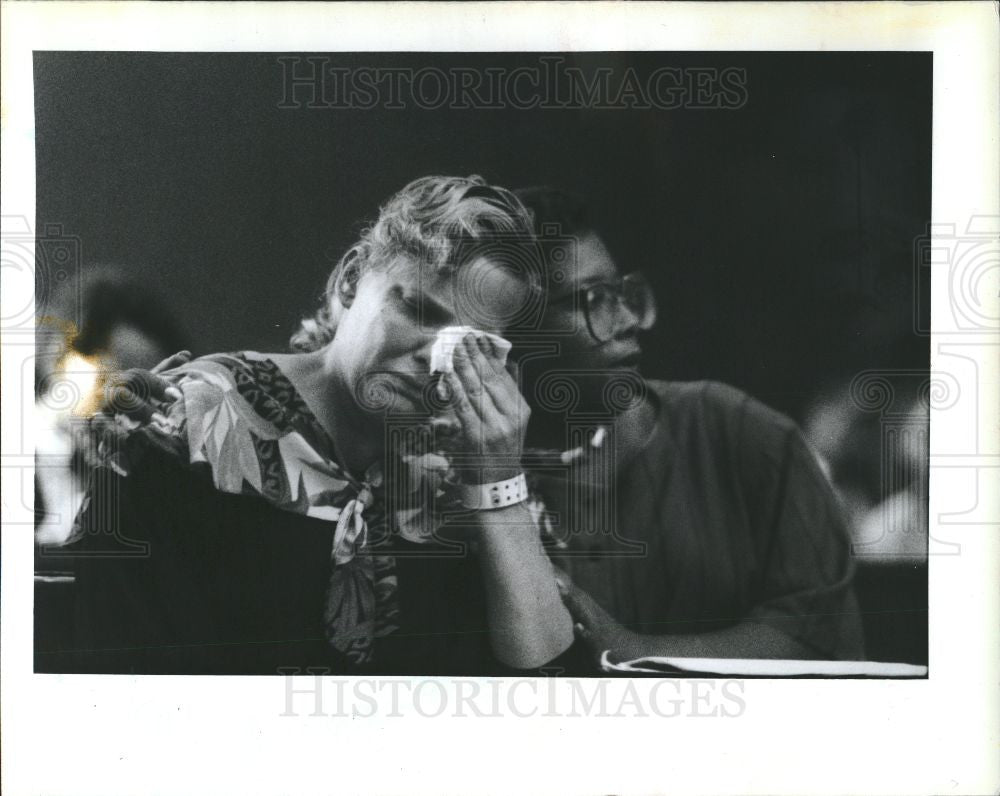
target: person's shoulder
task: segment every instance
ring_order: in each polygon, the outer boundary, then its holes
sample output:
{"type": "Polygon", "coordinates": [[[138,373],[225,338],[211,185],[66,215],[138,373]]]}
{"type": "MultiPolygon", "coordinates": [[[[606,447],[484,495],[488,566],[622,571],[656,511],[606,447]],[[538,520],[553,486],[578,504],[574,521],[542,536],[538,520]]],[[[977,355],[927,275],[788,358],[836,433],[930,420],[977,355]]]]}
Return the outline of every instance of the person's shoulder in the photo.
{"type": "Polygon", "coordinates": [[[672,413],[696,414],[723,421],[748,417],[753,421],[780,431],[792,430],[796,424],[791,418],[736,387],[719,381],[709,380],[687,381],[666,381],[649,379],[647,383],[648,387],[672,413]]]}
{"type": "Polygon", "coordinates": [[[797,425],[791,418],[736,387],[719,381],[705,380],[683,382],[648,380],[647,384],[660,400],[675,433],[694,430],[700,435],[706,435],[720,441],[726,440],[735,445],[751,447],[768,456],[779,456],[790,435],[796,433],[797,425]]]}
{"type": "Polygon", "coordinates": [[[253,351],[237,351],[208,354],[184,364],[164,375],[177,386],[185,398],[188,410],[194,401],[204,412],[221,403],[231,403],[239,398],[248,408],[272,421],[281,413],[276,406],[298,407],[299,399],[287,376],[270,356],[253,351]]]}
{"type": "Polygon", "coordinates": [[[672,406],[686,408],[703,408],[713,406],[723,410],[737,408],[745,400],[749,398],[748,394],[737,388],[719,381],[710,380],[674,381],[647,379],[646,383],[649,389],[661,398],[669,402],[672,406]]]}
{"type": "Polygon", "coordinates": [[[253,351],[237,351],[206,354],[162,375],[181,390],[186,397],[197,395],[206,405],[221,403],[238,394],[254,407],[265,397],[290,403],[293,390],[283,372],[269,356],[253,351]]]}
{"type": "Polygon", "coordinates": [[[234,378],[237,374],[252,378],[257,371],[268,362],[266,358],[254,351],[233,351],[212,353],[200,356],[167,373],[178,377],[189,376],[198,376],[204,374],[231,374],[234,378]]]}

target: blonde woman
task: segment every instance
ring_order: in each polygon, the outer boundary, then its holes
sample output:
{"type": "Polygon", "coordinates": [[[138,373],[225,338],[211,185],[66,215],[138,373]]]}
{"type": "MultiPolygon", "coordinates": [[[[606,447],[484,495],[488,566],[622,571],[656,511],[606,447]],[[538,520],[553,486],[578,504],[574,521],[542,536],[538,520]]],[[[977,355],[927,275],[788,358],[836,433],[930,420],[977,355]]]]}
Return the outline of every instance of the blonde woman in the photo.
{"type": "Polygon", "coordinates": [[[568,648],[573,629],[540,546],[518,463],[530,412],[489,335],[501,335],[538,289],[523,257],[506,255],[531,238],[531,219],[517,198],[477,178],[425,177],[394,195],[330,275],[320,311],[294,337],[295,353],[240,352],[202,357],[167,374],[174,399],[161,417],[125,436],[122,454],[100,469],[77,528],[80,647],[84,649],[82,668],[94,671],[273,673],[280,668],[322,665],[328,668],[439,673],[471,667],[480,672],[539,666],[568,648]],[[474,661],[423,629],[445,606],[420,603],[420,572],[432,572],[441,552],[421,558],[421,542],[399,538],[385,502],[399,486],[391,436],[400,429],[422,429],[430,422],[435,390],[441,390],[451,418],[452,450],[476,459],[465,493],[473,496],[452,541],[451,558],[483,583],[473,631],[456,630],[455,649],[467,650],[471,631],[474,661]],[[432,386],[429,357],[441,328],[469,325],[478,331],[459,340],[453,369],[432,386]],[[99,553],[112,524],[131,540],[116,557],[99,553]],[[513,496],[500,507],[485,509],[473,498],[502,484],[513,496]]]}

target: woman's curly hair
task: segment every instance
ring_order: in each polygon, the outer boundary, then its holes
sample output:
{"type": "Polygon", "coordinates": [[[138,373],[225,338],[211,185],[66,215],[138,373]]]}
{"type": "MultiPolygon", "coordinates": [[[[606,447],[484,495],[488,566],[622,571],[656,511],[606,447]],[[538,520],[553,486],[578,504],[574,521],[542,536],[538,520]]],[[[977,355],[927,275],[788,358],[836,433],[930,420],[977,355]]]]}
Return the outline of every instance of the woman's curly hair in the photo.
{"type": "MultiPolygon", "coordinates": [[[[498,249],[496,241],[509,242],[508,251],[533,246],[533,217],[516,196],[505,189],[487,184],[480,176],[467,177],[426,176],[413,181],[393,196],[380,210],[378,219],[363,231],[359,240],[344,254],[329,276],[319,310],[311,317],[304,319],[291,340],[292,350],[303,352],[319,350],[333,339],[335,331],[332,309],[338,277],[347,263],[357,263],[361,272],[384,267],[405,257],[419,267],[430,267],[439,271],[453,271],[489,246],[491,257],[498,249]]],[[[537,283],[537,276],[529,273],[526,278],[537,283]]]]}

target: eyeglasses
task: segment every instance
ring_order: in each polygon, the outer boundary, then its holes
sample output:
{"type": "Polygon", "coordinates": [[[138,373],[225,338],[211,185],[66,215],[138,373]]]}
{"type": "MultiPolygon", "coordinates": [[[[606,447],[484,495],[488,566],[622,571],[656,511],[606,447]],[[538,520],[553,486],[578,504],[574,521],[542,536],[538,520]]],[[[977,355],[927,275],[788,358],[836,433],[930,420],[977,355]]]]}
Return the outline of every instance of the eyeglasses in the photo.
{"type": "Polygon", "coordinates": [[[558,303],[581,297],[580,305],[584,312],[590,333],[599,343],[607,342],[630,325],[634,325],[641,331],[652,329],[657,317],[657,309],[655,297],[650,286],[640,272],[633,272],[614,282],[604,282],[591,285],[567,296],[557,299],[553,303],[558,303]]]}

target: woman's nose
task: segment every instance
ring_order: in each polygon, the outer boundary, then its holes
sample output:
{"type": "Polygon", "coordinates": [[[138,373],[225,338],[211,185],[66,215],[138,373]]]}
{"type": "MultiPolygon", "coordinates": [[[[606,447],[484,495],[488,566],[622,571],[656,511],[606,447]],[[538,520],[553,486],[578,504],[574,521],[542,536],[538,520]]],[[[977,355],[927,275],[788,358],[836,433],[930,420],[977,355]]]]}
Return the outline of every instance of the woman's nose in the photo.
{"type": "Polygon", "coordinates": [[[415,347],[413,357],[419,368],[429,371],[431,358],[431,352],[435,341],[437,337],[437,330],[429,328],[421,328],[413,330],[415,347]]]}
{"type": "Polygon", "coordinates": [[[613,337],[618,338],[628,336],[635,336],[641,328],[642,318],[638,312],[630,306],[623,298],[619,298],[617,310],[615,327],[613,337]]]}

